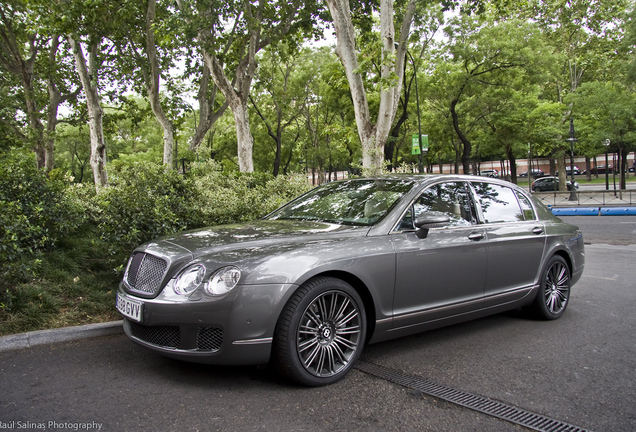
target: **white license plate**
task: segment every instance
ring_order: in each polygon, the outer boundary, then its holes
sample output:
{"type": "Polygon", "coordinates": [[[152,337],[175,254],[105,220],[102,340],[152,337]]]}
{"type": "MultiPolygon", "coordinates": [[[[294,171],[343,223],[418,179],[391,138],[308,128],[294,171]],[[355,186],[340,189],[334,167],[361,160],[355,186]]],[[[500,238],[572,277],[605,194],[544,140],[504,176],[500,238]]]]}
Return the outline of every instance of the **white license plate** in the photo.
{"type": "Polygon", "coordinates": [[[123,315],[135,321],[141,322],[142,319],[143,303],[138,301],[132,300],[128,298],[121,296],[117,293],[116,302],[116,309],[123,315]]]}

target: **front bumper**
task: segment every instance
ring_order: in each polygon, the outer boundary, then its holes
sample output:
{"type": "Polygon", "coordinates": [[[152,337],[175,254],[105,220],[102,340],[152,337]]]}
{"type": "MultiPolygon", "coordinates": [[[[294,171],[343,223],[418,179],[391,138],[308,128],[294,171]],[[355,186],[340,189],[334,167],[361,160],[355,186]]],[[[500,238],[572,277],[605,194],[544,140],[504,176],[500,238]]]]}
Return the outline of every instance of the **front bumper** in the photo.
{"type": "Polygon", "coordinates": [[[129,338],[140,345],[170,357],[193,362],[223,365],[236,365],[263,364],[269,361],[276,322],[284,305],[296,286],[289,284],[271,285],[259,285],[239,286],[225,296],[215,297],[207,297],[197,301],[169,301],[153,299],[145,299],[130,295],[120,286],[118,296],[135,300],[142,305],[141,321],[137,322],[129,318],[124,318],[124,331],[129,338]]]}

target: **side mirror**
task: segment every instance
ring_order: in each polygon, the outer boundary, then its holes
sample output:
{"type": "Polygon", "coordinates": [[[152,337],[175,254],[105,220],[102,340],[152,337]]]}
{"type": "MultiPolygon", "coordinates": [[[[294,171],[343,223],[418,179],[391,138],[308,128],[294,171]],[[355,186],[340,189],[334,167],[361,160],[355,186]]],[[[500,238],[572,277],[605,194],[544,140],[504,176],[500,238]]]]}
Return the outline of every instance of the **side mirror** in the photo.
{"type": "Polygon", "coordinates": [[[416,232],[416,236],[421,239],[427,238],[428,233],[429,229],[434,228],[444,227],[448,225],[450,221],[449,217],[445,216],[433,215],[424,215],[417,218],[415,222],[416,232]]]}

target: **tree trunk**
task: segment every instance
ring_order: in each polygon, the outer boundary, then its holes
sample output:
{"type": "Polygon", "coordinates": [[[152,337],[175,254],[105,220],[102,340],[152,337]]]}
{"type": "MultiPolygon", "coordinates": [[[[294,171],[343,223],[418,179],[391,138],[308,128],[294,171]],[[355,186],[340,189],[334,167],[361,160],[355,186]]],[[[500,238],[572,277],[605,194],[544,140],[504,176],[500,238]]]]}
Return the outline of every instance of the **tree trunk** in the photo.
{"type": "Polygon", "coordinates": [[[39,110],[36,97],[34,83],[34,68],[35,62],[38,52],[37,33],[30,34],[28,42],[29,57],[24,59],[23,54],[24,47],[21,41],[19,42],[17,37],[13,30],[13,23],[0,9],[2,24],[0,42],[0,49],[6,54],[0,56],[0,61],[7,70],[14,75],[18,76],[22,85],[24,101],[26,106],[26,113],[34,142],[33,150],[36,155],[37,164],[39,168],[45,168],[45,160],[44,127],[39,116],[39,110]]]}
{"type": "Polygon", "coordinates": [[[253,157],[253,137],[250,130],[249,122],[248,107],[244,103],[232,108],[232,112],[234,117],[236,128],[238,144],[238,156],[239,168],[241,172],[254,172],[253,157]]]}
{"type": "Polygon", "coordinates": [[[392,83],[383,85],[380,96],[380,106],[376,123],[372,124],[365,88],[359,69],[355,44],[355,31],[351,18],[351,13],[348,0],[326,0],[333,20],[337,40],[336,45],[336,53],[343,64],[349,85],[353,102],[357,127],[362,149],[362,161],[365,174],[376,174],[381,171],[384,159],[384,149],[397,108],[403,75],[395,71],[402,71],[415,7],[415,0],[410,0],[405,13],[400,33],[400,40],[396,54],[393,20],[393,0],[381,0],[380,9],[380,32],[382,40],[382,63],[381,76],[388,81],[394,73],[398,78],[392,83]]]}
{"type": "MultiPolygon", "coordinates": [[[[506,145],[506,152],[507,158],[510,164],[510,181],[515,184],[517,184],[517,179],[516,160],[513,149],[511,145],[506,145]]],[[[530,177],[531,170],[529,168],[528,172],[530,177]]]]}
{"type": "Polygon", "coordinates": [[[85,57],[79,40],[76,40],[73,35],[68,35],[67,39],[72,49],[76,64],[76,69],[80,78],[87,100],[87,107],[89,119],[89,125],[91,144],[91,153],[90,162],[93,173],[96,189],[98,189],[106,185],[107,181],[106,162],[106,145],[103,133],[103,112],[101,108],[97,85],[96,57],[97,43],[93,43],[91,47],[90,60],[90,66],[87,66],[85,57]]]}
{"type": "Polygon", "coordinates": [[[556,157],[558,175],[559,183],[559,190],[567,190],[567,188],[565,187],[567,179],[566,168],[565,157],[564,153],[556,157]]]}
{"type": "Polygon", "coordinates": [[[247,101],[249,96],[249,91],[251,86],[251,82],[256,70],[256,60],[249,56],[241,62],[236,71],[238,85],[239,91],[235,90],[234,85],[227,79],[222,66],[214,54],[207,51],[204,54],[204,58],[211,73],[215,83],[223,94],[232,112],[234,117],[237,136],[237,148],[239,167],[241,172],[254,172],[253,157],[253,138],[250,131],[247,101]]]}
{"type": "Polygon", "coordinates": [[[229,106],[227,100],[220,106],[218,110],[214,111],[214,105],[216,98],[217,89],[216,84],[213,88],[211,96],[208,98],[208,92],[210,77],[210,70],[205,62],[202,69],[201,82],[197,97],[199,104],[199,122],[198,127],[195,123],[195,130],[193,135],[189,144],[189,150],[194,151],[200,146],[208,131],[213,127],[216,122],[224,113],[229,106]]]}
{"type": "Polygon", "coordinates": [[[458,115],[456,110],[456,106],[459,100],[452,100],[450,110],[454,129],[463,145],[462,160],[463,174],[470,174],[470,165],[471,143],[460,128],[458,115]]]}
{"type": "Polygon", "coordinates": [[[163,162],[166,167],[174,168],[174,129],[172,121],[166,116],[160,101],[160,74],[158,58],[154,35],[154,25],[156,0],[148,0],[146,19],[146,51],[149,70],[144,72],[147,92],[151,108],[157,120],[160,124],[163,130],[163,162]]]}

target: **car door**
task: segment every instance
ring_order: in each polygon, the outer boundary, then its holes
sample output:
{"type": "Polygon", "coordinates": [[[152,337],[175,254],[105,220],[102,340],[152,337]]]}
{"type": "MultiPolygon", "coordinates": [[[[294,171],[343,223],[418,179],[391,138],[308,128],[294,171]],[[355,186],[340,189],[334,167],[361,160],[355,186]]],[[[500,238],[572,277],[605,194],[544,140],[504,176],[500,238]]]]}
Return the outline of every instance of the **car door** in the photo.
{"type": "Polygon", "coordinates": [[[479,309],[482,305],[487,265],[487,243],[484,228],[477,225],[476,210],[467,182],[447,181],[430,186],[414,201],[392,235],[396,256],[396,285],[394,299],[394,329],[412,326],[479,309]],[[450,222],[447,227],[430,229],[426,238],[417,238],[414,227],[414,221],[423,214],[448,216],[450,222]]]}
{"type": "Polygon", "coordinates": [[[529,199],[524,193],[507,186],[485,182],[472,182],[479,206],[480,215],[488,240],[488,268],[484,293],[484,306],[488,307],[520,299],[532,288],[538,273],[546,241],[545,227],[537,218],[529,199]]]}

